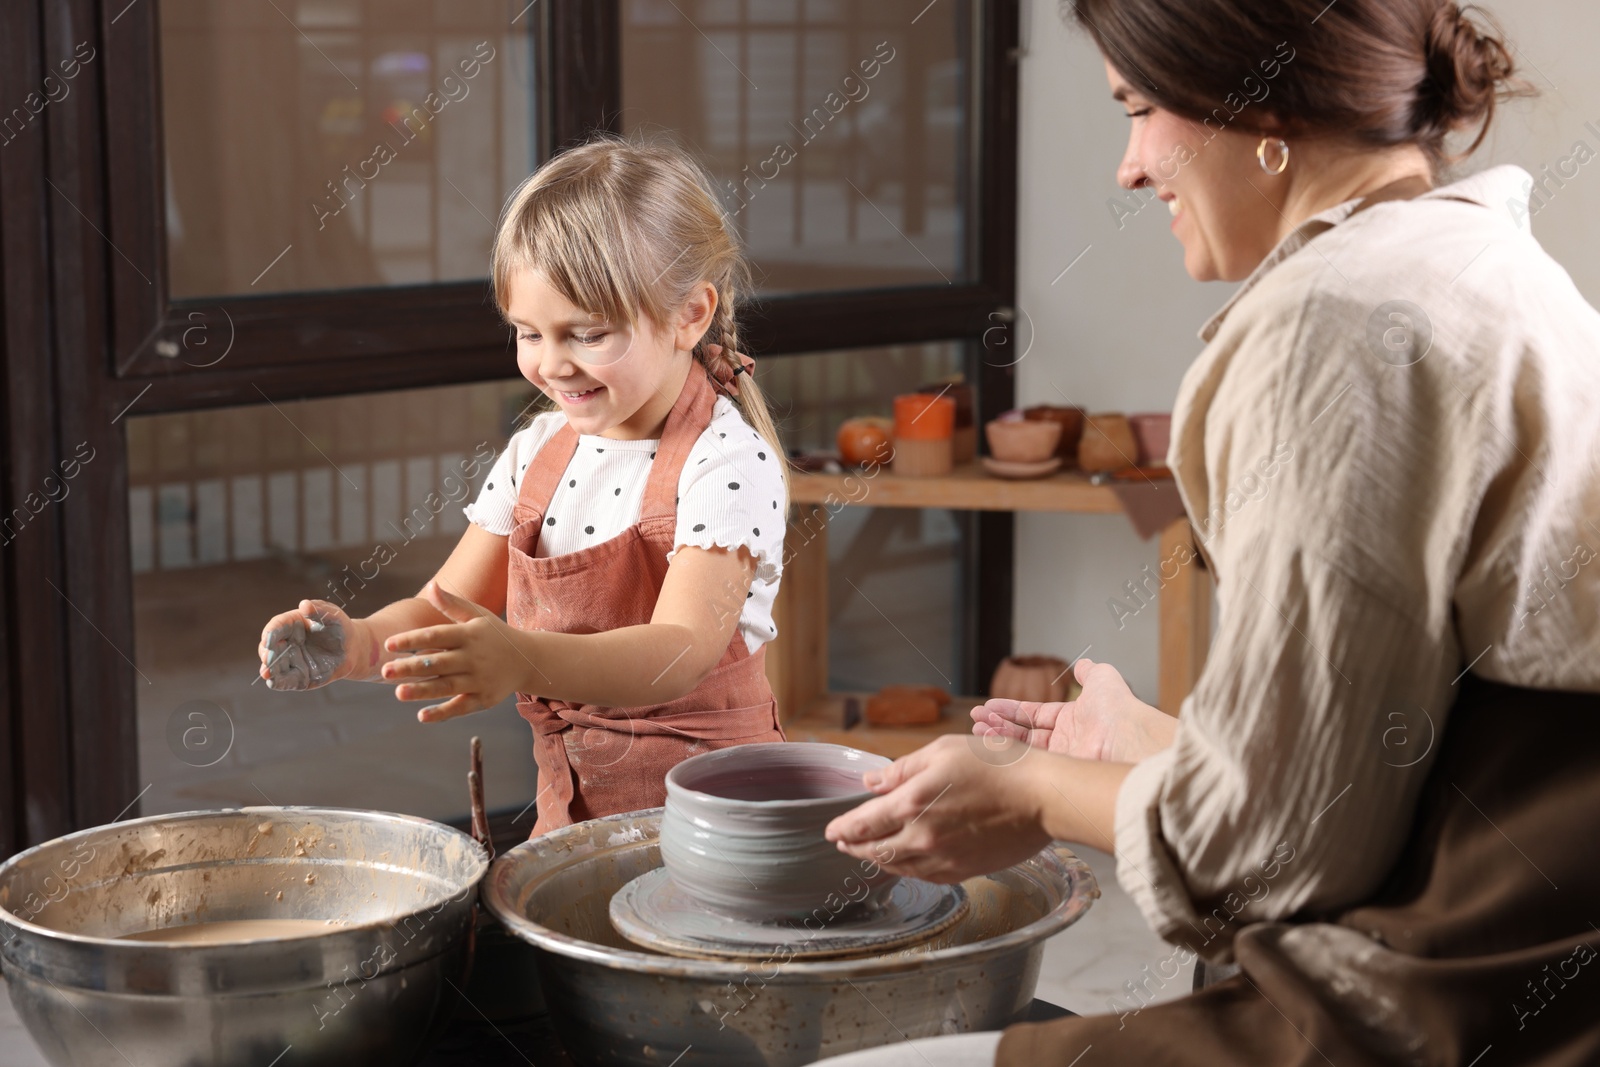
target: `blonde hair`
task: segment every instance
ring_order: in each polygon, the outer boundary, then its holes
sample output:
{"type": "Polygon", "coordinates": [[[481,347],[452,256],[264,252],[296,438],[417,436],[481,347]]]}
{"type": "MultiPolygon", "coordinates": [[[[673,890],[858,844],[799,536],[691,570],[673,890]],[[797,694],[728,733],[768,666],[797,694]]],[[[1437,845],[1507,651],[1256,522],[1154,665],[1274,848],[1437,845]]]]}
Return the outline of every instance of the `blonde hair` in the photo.
{"type": "MultiPolygon", "coordinates": [[[[511,273],[534,268],[569,302],[588,313],[636,327],[641,317],[665,329],[699,284],[709,281],[718,295],[713,320],[692,354],[715,388],[714,363],[724,362],[723,374],[738,366],[739,335],[735,309],[738,298],[752,289],[750,266],[729,228],[709,173],[679,146],[658,137],[646,140],[602,133],[551,158],[515,190],[502,213],[491,256],[492,295],[503,316],[507,310],[511,273]],[[723,346],[716,358],[706,354],[710,343],[723,346]]],[[[748,422],[771,445],[787,484],[788,474],[782,443],[760,388],[749,374],[740,374],[735,402],[748,422]]]]}

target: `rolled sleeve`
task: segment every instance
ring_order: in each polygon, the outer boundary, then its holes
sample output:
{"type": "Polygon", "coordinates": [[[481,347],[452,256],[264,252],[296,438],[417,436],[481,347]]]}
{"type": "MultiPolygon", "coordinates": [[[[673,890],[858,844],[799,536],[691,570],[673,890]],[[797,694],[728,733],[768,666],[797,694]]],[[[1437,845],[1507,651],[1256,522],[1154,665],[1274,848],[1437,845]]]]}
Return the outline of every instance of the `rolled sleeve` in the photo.
{"type": "Polygon", "coordinates": [[[1224,620],[1196,690],[1185,703],[1173,746],[1135,766],[1117,797],[1118,877],[1157,934],[1209,958],[1228,959],[1237,926],[1355,904],[1377,890],[1409,832],[1413,808],[1448,716],[1458,651],[1450,628],[1433,626],[1312,555],[1269,551],[1263,542],[1244,542],[1224,620]]]}

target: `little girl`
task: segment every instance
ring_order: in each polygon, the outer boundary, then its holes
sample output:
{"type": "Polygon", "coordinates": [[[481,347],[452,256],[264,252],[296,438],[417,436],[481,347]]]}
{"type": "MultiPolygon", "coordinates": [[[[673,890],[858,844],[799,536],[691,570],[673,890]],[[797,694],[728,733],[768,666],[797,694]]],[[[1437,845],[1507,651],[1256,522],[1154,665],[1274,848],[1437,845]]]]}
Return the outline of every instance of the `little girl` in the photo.
{"type": "Polygon", "coordinates": [[[530,723],[540,784],[535,835],[581,820],[664,804],[664,772],[691,754],[737,744],[784,740],[763,666],[780,572],[788,497],[783,451],[746,357],[738,355],[733,301],[749,285],[749,267],[728,232],[709,177],[678,148],[604,136],[552,158],[517,189],[502,217],[491,258],[496,306],[515,332],[518,368],[556,406],[513,435],[466,514],[472,525],[422,593],[357,620],[325,601],[307,601],[267,623],[260,646],[261,674],[273,689],[307,689],[345,678],[397,683],[397,699],[430,702],[417,717],[431,723],[489,708],[515,691],[520,714],[530,723]]]}

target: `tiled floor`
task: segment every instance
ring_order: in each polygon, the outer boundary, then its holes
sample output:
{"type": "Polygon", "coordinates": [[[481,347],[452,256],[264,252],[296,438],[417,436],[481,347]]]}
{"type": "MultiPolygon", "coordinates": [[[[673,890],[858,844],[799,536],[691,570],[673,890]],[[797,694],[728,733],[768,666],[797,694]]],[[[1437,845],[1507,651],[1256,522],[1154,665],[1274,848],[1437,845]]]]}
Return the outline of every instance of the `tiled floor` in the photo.
{"type": "MultiPolygon", "coordinates": [[[[1118,1010],[1115,1000],[1131,1008],[1135,1001],[1123,984],[1143,979],[1146,988],[1154,988],[1143,972],[1147,966],[1154,975],[1172,950],[1149,932],[1130,900],[1116,883],[1112,858],[1089,848],[1078,851],[1091,866],[1100,882],[1103,894],[1082,920],[1047,943],[1037,996],[1083,1015],[1118,1010]]],[[[47,1067],[13,1013],[8,997],[0,1005],[0,1067],[47,1067]]],[[[1192,964],[1156,992],[1157,999],[1169,999],[1190,989],[1192,964]]],[[[169,1067],[165,1065],[137,1064],[132,1067],[169,1067]]]]}

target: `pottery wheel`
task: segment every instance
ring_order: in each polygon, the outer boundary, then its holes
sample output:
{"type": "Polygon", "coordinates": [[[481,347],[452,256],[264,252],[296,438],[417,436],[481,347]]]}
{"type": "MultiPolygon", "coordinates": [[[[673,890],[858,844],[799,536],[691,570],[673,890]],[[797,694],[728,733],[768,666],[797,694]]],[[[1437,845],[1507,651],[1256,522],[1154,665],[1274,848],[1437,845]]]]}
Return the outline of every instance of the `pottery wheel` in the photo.
{"type": "Polygon", "coordinates": [[[823,925],[804,926],[804,920],[762,922],[711,912],[673,883],[665,868],[658,868],[625,884],[610,900],[610,918],[617,931],[636,945],[671,955],[733,959],[820,959],[875,955],[929,941],[962,920],[969,908],[966,892],[960,885],[939,885],[905,877],[895,884],[881,906],[862,914],[845,914],[823,925]]]}

